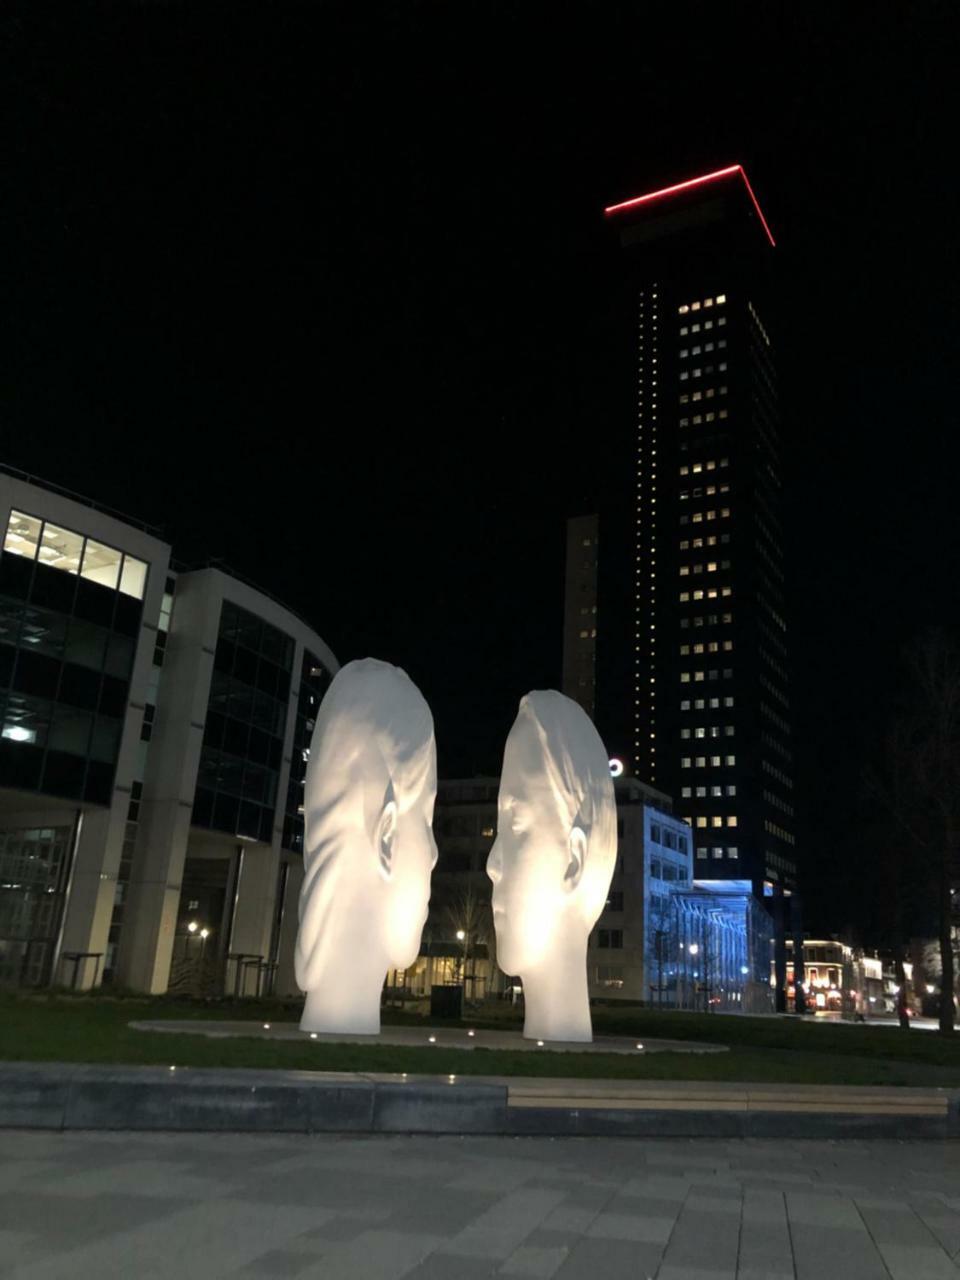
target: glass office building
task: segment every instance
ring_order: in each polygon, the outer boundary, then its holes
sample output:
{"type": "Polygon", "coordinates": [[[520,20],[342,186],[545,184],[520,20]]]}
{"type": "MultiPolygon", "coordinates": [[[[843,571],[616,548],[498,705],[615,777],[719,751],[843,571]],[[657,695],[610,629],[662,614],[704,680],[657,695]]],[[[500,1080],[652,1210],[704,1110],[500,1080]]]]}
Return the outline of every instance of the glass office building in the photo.
{"type": "Polygon", "coordinates": [[[315,707],[338,665],[318,634],[269,595],[219,568],[179,569],[156,532],[69,493],[9,471],[0,471],[0,714],[0,982],[18,985],[117,983],[150,991],[164,991],[193,934],[203,929],[206,959],[216,959],[227,982],[229,965],[260,982],[265,972],[276,991],[292,984],[292,949],[302,845],[302,785],[315,707]]]}

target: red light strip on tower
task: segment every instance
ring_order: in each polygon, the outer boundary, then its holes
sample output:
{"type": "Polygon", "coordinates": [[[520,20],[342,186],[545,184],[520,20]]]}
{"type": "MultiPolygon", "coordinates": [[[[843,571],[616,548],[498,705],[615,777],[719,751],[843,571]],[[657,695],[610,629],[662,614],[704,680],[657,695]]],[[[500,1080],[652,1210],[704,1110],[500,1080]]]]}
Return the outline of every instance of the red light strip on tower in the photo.
{"type": "Polygon", "coordinates": [[[775,247],[776,243],[742,165],[736,164],[708,174],[699,176],[685,181],[605,208],[605,215],[610,215],[647,204],[677,193],[728,177],[739,173],[742,178],[749,196],[771,245],[775,247]]]}

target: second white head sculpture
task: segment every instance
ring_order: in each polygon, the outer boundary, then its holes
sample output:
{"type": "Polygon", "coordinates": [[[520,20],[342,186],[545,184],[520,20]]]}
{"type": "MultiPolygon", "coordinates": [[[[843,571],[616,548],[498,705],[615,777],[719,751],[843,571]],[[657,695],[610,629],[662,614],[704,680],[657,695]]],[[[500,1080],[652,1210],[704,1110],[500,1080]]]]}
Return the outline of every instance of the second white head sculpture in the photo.
{"type": "Polygon", "coordinates": [[[388,970],[414,964],[428,912],[431,872],[437,856],[432,827],[437,781],[433,716],[419,691],[403,670],[373,659],[350,662],[337,673],[321,704],[313,733],[304,787],[304,879],[300,896],[295,965],[297,982],[307,995],[300,1026],[305,1031],[362,1034],[379,1033],[381,991],[388,970]]]}
{"type": "Polygon", "coordinates": [[[524,1037],[547,1041],[591,1041],[586,958],[588,936],[605,905],[616,861],[617,841],[616,806],[607,753],[591,720],[575,702],[556,691],[531,692],[523,700],[506,744],[498,803],[498,833],[486,866],[493,885],[493,909],[499,967],[522,978],[525,1002],[524,1037]]]}

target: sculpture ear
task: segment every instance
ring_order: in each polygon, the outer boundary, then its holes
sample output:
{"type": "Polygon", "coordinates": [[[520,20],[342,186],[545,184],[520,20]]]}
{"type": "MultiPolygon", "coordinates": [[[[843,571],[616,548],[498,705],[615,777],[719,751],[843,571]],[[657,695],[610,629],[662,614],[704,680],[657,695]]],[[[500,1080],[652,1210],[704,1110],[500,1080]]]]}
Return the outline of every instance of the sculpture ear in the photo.
{"type": "Polygon", "coordinates": [[[564,889],[568,892],[572,892],[579,884],[582,874],[587,851],[588,838],[584,829],[576,824],[571,831],[569,839],[569,861],[564,877],[564,889]]]}
{"type": "Polygon", "coordinates": [[[398,809],[391,785],[388,789],[383,809],[378,820],[375,836],[375,843],[380,873],[387,881],[392,876],[398,821],[398,809]]]}

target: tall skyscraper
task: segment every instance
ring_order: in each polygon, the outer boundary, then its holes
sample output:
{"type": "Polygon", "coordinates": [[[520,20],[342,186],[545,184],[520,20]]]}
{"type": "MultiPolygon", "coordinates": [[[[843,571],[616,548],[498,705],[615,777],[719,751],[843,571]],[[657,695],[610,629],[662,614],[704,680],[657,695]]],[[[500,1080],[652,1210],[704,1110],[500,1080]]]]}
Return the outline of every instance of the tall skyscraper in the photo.
{"type": "MultiPolygon", "coordinates": [[[[796,875],[790,714],[781,513],[781,467],[775,355],[771,337],[773,236],[742,168],[739,164],[627,200],[606,209],[606,218],[619,237],[620,264],[634,330],[636,402],[630,442],[623,441],[619,477],[600,509],[597,593],[595,692],[598,724],[612,754],[631,760],[637,776],[674,796],[675,809],[694,829],[694,878],[702,880],[749,880],[757,896],[793,889],[796,875]]],[[[567,634],[574,635],[578,596],[568,595],[567,634]]]]}
{"type": "Polygon", "coordinates": [[[596,713],[596,683],[598,547],[598,515],[571,518],[567,524],[563,653],[563,687],[566,694],[579,704],[592,719],[596,713]]]}

